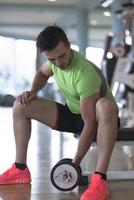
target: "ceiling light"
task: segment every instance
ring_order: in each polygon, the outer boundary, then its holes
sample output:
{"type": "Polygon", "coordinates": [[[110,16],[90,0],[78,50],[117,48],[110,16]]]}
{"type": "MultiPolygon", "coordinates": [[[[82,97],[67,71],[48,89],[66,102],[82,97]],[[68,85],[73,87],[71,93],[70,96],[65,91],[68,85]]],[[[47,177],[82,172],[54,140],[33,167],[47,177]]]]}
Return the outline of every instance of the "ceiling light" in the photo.
{"type": "Polygon", "coordinates": [[[111,13],[108,11],[104,11],[103,14],[104,16],[109,17],[111,16],[111,13]]]}
{"type": "Polygon", "coordinates": [[[97,21],[96,20],[92,20],[91,19],[90,24],[94,26],[97,25],[97,21]]]}
{"type": "Polygon", "coordinates": [[[101,5],[104,7],[108,7],[113,1],[114,0],[105,0],[107,1],[103,1],[101,5]]]}
{"type": "Polygon", "coordinates": [[[47,0],[50,2],[55,2],[57,0],[47,0]]]}

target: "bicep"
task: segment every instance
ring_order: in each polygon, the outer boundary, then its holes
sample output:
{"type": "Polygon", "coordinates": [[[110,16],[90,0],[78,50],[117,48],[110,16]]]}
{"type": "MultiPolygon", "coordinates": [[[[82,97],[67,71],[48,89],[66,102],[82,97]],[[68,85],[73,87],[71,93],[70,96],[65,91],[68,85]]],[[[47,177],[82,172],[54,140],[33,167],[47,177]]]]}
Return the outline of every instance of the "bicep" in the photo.
{"type": "Polygon", "coordinates": [[[95,111],[96,107],[96,103],[99,98],[99,93],[97,93],[93,95],[88,97],[81,100],[80,101],[80,110],[82,118],[84,122],[85,123],[91,122],[90,123],[90,124],[93,123],[95,123],[96,119],[96,109],[95,111]]]}

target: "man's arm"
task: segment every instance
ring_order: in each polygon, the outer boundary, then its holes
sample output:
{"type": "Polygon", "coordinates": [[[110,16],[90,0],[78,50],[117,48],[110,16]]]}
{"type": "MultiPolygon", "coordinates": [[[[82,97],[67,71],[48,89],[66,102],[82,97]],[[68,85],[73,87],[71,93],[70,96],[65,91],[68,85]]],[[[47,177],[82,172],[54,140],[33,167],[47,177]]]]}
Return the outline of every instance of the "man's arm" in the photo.
{"type": "Polygon", "coordinates": [[[73,161],[75,163],[79,165],[86,153],[90,147],[90,146],[92,142],[97,129],[96,114],[96,105],[97,101],[99,98],[99,93],[97,93],[80,101],[80,110],[82,118],[84,122],[84,126],[80,136],[77,151],[75,157],[73,161]]]}
{"type": "Polygon", "coordinates": [[[52,72],[48,66],[47,64],[44,64],[37,72],[34,78],[32,85],[31,92],[33,92],[37,94],[38,91],[44,87],[47,82],[48,79],[51,75],[52,77],[52,72]]]}
{"type": "Polygon", "coordinates": [[[43,88],[47,82],[47,81],[50,76],[52,76],[53,73],[52,72],[49,68],[47,64],[44,64],[37,72],[34,78],[31,89],[32,90],[28,91],[23,92],[20,96],[19,95],[17,99],[20,103],[26,105],[30,103],[28,102],[35,98],[39,90],[41,90],[41,88],[43,88]]]}

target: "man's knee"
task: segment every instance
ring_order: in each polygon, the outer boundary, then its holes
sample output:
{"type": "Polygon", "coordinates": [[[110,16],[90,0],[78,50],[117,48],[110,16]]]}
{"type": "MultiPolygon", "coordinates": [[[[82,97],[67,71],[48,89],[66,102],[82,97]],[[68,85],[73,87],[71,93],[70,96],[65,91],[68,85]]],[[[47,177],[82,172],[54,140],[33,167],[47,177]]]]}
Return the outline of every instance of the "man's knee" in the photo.
{"type": "Polygon", "coordinates": [[[98,119],[99,117],[104,118],[108,120],[112,118],[110,117],[117,117],[118,115],[118,108],[115,102],[107,98],[102,98],[99,100],[98,101],[96,105],[96,114],[98,119]]]}
{"type": "Polygon", "coordinates": [[[26,106],[21,104],[18,100],[15,100],[13,107],[13,115],[16,116],[17,114],[17,116],[21,114],[22,115],[23,114],[24,115],[26,110],[26,106]]]}

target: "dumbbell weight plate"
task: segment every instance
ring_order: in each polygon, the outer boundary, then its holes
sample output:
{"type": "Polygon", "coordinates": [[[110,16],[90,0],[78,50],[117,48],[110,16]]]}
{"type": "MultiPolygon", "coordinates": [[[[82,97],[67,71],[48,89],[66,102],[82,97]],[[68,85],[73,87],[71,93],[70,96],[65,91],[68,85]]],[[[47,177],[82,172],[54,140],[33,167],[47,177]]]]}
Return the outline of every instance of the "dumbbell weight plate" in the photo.
{"type": "Polygon", "coordinates": [[[52,184],[59,190],[64,191],[70,191],[74,189],[76,187],[77,187],[81,177],[81,173],[79,167],[78,167],[73,163],[69,161],[71,160],[64,159],[63,160],[57,163],[53,168],[51,172],[51,174],[50,176],[52,184]]]}
{"type": "Polygon", "coordinates": [[[64,158],[60,160],[59,159],[58,163],[66,162],[69,163],[67,162],[72,162],[72,159],[70,158],[64,158]]]}
{"type": "MultiPolygon", "coordinates": [[[[57,162],[59,163],[68,162],[66,163],[70,162],[68,163],[72,162],[72,159],[70,158],[64,158],[59,161],[57,162]]],[[[80,166],[77,167],[79,168],[81,174],[82,176],[82,170],[80,166]]]]}

